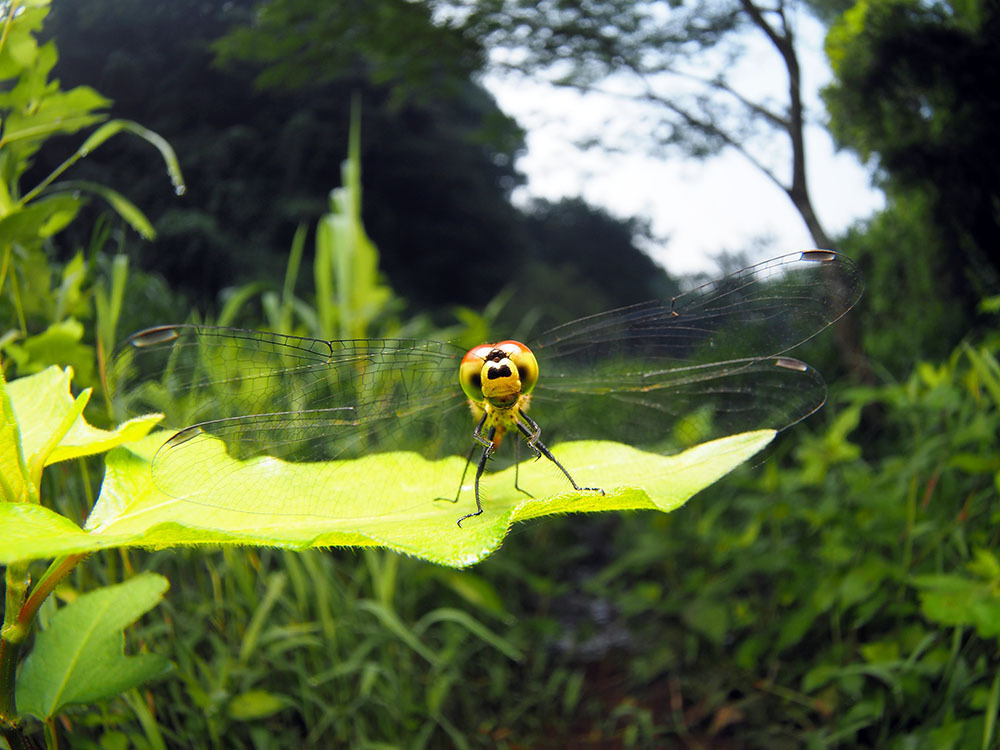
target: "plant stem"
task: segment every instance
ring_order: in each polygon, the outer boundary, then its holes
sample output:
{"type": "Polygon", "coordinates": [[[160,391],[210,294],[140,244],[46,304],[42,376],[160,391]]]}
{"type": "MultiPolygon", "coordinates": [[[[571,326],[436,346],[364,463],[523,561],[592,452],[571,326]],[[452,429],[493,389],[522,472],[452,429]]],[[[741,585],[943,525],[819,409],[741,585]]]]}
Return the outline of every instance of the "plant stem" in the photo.
{"type": "Polygon", "coordinates": [[[27,596],[28,576],[27,563],[9,565],[6,572],[5,620],[0,636],[0,730],[12,748],[29,747],[18,729],[18,721],[15,702],[15,678],[21,650],[40,606],[56,587],[88,553],[82,553],[55,559],[27,596]]]}
{"type": "Polygon", "coordinates": [[[15,674],[20,648],[25,636],[20,635],[19,616],[26,598],[28,582],[28,574],[27,563],[9,564],[5,573],[5,610],[3,627],[0,631],[0,726],[4,731],[5,736],[8,729],[16,726],[16,710],[14,701],[15,674]]]}

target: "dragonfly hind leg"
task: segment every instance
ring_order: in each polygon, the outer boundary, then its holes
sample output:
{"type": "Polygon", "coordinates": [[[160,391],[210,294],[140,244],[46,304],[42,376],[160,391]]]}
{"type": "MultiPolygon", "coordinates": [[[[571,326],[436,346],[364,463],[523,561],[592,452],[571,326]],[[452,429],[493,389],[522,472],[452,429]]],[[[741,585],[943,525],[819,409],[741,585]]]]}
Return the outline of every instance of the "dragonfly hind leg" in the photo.
{"type": "Polygon", "coordinates": [[[456,493],[454,498],[442,497],[435,497],[434,501],[443,501],[450,502],[454,504],[458,503],[464,483],[464,481],[476,450],[477,446],[473,445],[468,454],[456,493]]]}

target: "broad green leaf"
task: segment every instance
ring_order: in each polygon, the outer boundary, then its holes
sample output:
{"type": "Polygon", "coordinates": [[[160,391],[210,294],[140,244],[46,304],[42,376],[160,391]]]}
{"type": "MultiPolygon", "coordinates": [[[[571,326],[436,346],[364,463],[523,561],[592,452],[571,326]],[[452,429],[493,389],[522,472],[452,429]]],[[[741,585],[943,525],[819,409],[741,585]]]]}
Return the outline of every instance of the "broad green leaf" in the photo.
{"type": "MultiPolygon", "coordinates": [[[[13,19],[7,30],[6,37],[0,47],[0,79],[16,78],[23,70],[32,66],[38,54],[38,45],[31,33],[41,29],[48,10],[43,7],[27,7],[13,19]]],[[[0,107],[11,106],[12,94],[3,91],[0,95],[0,107]]]]}
{"type": "Polygon", "coordinates": [[[90,111],[109,106],[110,102],[88,87],[80,86],[66,92],[55,91],[46,92],[39,105],[22,112],[14,112],[7,121],[9,125],[4,134],[7,143],[17,143],[21,141],[42,141],[55,134],[70,134],[105,119],[106,115],[90,111]]]}
{"type": "Polygon", "coordinates": [[[29,502],[0,502],[0,536],[3,540],[0,546],[0,564],[8,564],[21,559],[29,559],[37,556],[28,552],[33,549],[45,550],[41,557],[58,557],[89,549],[92,542],[87,533],[69,519],[37,503],[29,502]]]}
{"type": "Polygon", "coordinates": [[[168,587],[168,581],[161,576],[145,573],[123,583],[85,594],[53,615],[46,630],[39,632],[33,650],[23,664],[16,688],[16,703],[20,712],[45,720],[57,714],[68,704],[80,704],[113,697],[124,691],[164,674],[171,668],[169,661],[157,654],[124,655],[123,629],[159,602],[168,587]]]}
{"type": "MultiPolygon", "coordinates": [[[[565,479],[545,462],[527,462],[520,465],[520,485],[532,488],[533,499],[514,489],[514,468],[486,475],[484,482],[484,513],[458,527],[455,521],[471,509],[470,492],[464,492],[460,503],[436,499],[454,492],[466,461],[458,456],[432,462],[414,453],[385,453],[337,463],[293,464],[267,458],[270,474],[267,494],[259,484],[239,481],[241,464],[227,455],[222,444],[204,452],[198,471],[230,477],[209,497],[181,499],[162,492],[153,480],[151,463],[155,452],[170,433],[158,432],[110,453],[100,497],[82,533],[52,534],[33,543],[14,538],[2,551],[0,562],[49,556],[119,546],[163,547],[212,543],[267,545],[296,549],[335,546],[379,546],[457,568],[474,564],[498,549],[513,523],[551,514],[646,509],[670,512],[767,445],[775,432],[766,430],[736,435],[699,445],[675,456],[660,456],[617,443],[589,441],[556,445],[552,451],[578,476],[599,484],[606,494],[568,490],[565,479]],[[227,509],[225,504],[260,507],[254,512],[227,509]]],[[[161,487],[170,477],[157,476],[161,487]]]]}

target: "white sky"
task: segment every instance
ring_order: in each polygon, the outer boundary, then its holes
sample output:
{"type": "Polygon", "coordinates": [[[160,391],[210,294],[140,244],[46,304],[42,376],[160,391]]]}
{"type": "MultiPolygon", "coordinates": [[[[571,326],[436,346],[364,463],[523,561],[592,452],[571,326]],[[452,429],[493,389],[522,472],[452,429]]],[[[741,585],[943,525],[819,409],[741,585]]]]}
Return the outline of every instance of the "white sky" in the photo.
{"type": "MultiPolygon", "coordinates": [[[[651,158],[639,143],[633,152],[608,153],[599,149],[583,152],[573,142],[602,133],[617,132],[639,123],[650,111],[622,103],[621,98],[579,93],[520,78],[489,75],[484,81],[504,111],[515,118],[527,132],[527,151],[516,164],[529,181],[515,193],[515,201],[524,203],[534,197],[551,199],[579,196],[617,216],[648,218],[659,241],[643,248],[674,275],[717,271],[711,257],[722,252],[747,250],[751,261],[813,246],[808,231],[786,195],[742,156],[731,150],[706,161],[685,160],[676,150],[668,161],[651,158]]],[[[824,129],[815,125],[807,130],[807,170],[814,206],[827,232],[835,236],[856,220],[867,217],[884,204],[882,193],[871,188],[868,172],[851,153],[835,153],[832,141],[824,129]]],[[[773,49],[761,36],[744,40],[749,48],[742,64],[732,71],[732,79],[743,91],[785,102],[787,74],[773,49]]],[[[817,92],[831,77],[822,49],[824,29],[816,20],[803,16],[798,19],[797,37],[808,116],[815,122],[826,118],[817,92]]]]}

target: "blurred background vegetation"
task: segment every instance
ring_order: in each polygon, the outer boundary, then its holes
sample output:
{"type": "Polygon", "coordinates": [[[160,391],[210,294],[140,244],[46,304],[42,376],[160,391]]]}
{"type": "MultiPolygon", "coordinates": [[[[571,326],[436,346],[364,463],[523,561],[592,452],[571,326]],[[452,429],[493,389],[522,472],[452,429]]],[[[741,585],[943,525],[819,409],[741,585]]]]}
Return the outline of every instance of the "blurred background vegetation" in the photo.
{"type": "MultiPolygon", "coordinates": [[[[521,49],[517,64],[531,75],[560,67],[561,84],[586,88],[621,70],[651,75],[737,34],[764,34],[793,74],[797,67],[793,13],[812,13],[824,22],[834,81],[823,93],[831,134],[874,166],[887,207],[834,238],[819,224],[797,167],[805,155],[795,94],[775,109],[721,110],[706,99],[666,101],[652,147],[698,157],[786,138],[791,145],[786,191],[816,240],[856,257],[866,271],[867,294],[847,326],[803,348],[801,356],[827,374],[832,396],[824,412],[786,434],[764,465],[735,474],[675,513],[559,519],[517,528],[499,553],[472,571],[452,571],[373,551],[295,554],[250,550],[101,554],[69,579],[81,591],[143,569],[162,571],[174,583],[170,596],[129,638],[174,660],[175,675],[144,690],[64,715],[61,730],[72,747],[790,747],[992,748],[1000,696],[1000,563],[998,559],[1000,227],[997,76],[1000,9],[990,0],[849,0],[679,2],[644,22],[645,3],[404,0],[62,0],[8,3],[0,67],[1,345],[8,379],[54,364],[73,365],[79,386],[97,386],[108,349],[132,329],[190,317],[311,335],[519,336],[539,326],[674,292],[680,286],[635,246],[648,228],[573,199],[518,208],[510,201],[525,135],[478,81],[496,49],[521,49]],[[345,223],[369,252],[338,269],[331,242],[345,223]],[[353,100],[361,105],[360,154],[346,164],[353,100]],[[114,126],[91,149],[80,145],[101,122],[114,126]],[[27,31],[52,44],[31,52],[27,31]]],[[[100,467],[82,463],[46,474],[47,495],[61,513],[84,520],[100,467]]]]}

